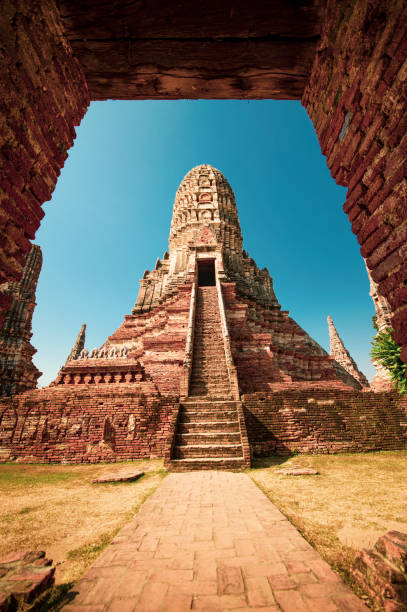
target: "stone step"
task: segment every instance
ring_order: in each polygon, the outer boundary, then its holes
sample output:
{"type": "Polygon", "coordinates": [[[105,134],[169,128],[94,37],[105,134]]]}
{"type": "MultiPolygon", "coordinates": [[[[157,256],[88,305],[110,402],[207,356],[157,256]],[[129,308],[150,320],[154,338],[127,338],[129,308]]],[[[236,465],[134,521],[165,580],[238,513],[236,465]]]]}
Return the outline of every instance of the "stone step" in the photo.
{"type": "Polygon", "coordinates": [[[197,400],[214,401],[220,401],[233,400],[234,398],[232,392],[212,394],[213,395],[208,395],[208,393],[197,392],[195,393],[190,393],[189,396],[192,400],[199,399],[197,400]]]}
{"type": "Polygon", "coordinates": [[[223,345],[223,341],[218,347],[213,345],[215,344],[209,340],[207,340],[206,345],[202,342],[197,341],[195,344],[194,351],[197,359],[201,359],[213,355],[224,355],[225,351],[223,345]]]}
{"type": "Polygon", "coordinates": [[[191,371],[198,371],[196,372],[202,371],[206,369],[213,369],[224,372],[225,370],[227,373],[227,368],[226,361],[224,355],[219,355],[212,358],[211,356],[200,357],[200,359],[193,362],[192,366],[191,371]]]}
{"type": "Polygon", "coordinates": [[[200,431],[202,432],[182,433],[178,433],[176,436],[176,446],[193,445],[204,445],[241,444],[241,440],[240,431],[233,432],[218,431],[214,432],[200,431]]]}
{"type": "Polygon", "coordinates": [[[190,395],[192,398],[197,397],[204,397],[208,399],[214,399],[212,400],[221,399],[233,399],[233,394],[229,389],[225,390],[213,389],[210,388],[208,389],[197,388],[190,391],[190,395]]]}
{"type": "MultiPolygon", "coordinates": [[[[206,387],[206,386],[219,388],[230,389],[230,385],[229,381],[225,382],[225,376],[219,376],[214,374],[214,378],[210,377],[208,378],[201,375],[193,379],[192,383],[196,386],[200,385],[206,387]]],[[[210,374],[210,371],[207,373],[210,374]]]]}
{"type": "Polygon", "coordinates": [[[184,410],[180,411],[180,420],[188,419],[184,422],[212,422],[221,420],[226,421],[237,421],[237,410],[234,408],[225,408],[213,409],[209,410],[204,408],[197,410],[192,409],[184,410]]]}
{"type": "Polygon", "coordinates": [[[226,360],[224,351],[218,353],[202,352],[193,360],[192,367],[196,369],[202,366],[207,365],[214,365],[218,362],[220,366],[221,365],[223,369],[226,367],[226,360]]]}
{"type": "Polygon", "coordinates": [[[225,421],[211,421],[193,422],[179,423],[179,433],[183,434],[206,432],[208,433],[220,431],[221,432],[240,432],[239,423],[237,420],[225,421]]]}
{"type": "Polygon", "coordinates": [[[182,459],[175,459],[171,460],[168,466],[171,471],[178,472],[182,472],[196,470],[239,470],[246,466],[243,456],[239,457],[229,458],[206,458],[198,459],[194,458],[182,459]]]}
{"type": "Polygon", "coordinates": [[[235,408],[242,403],[238,400],[226,399],[219,399],[215,404],[213,399],[209,400],[205,398],[194,398],[192,399],[188,397],[182,401],[181,406],[183,408],[189,408],[193,406],[197,406],[197,409],[201,409],[204,403],[207,405],[208,409],[219,408],[223,408],[227,407],[237,409],[235,408]]]}
{"type": "Polygon", "coordinates": [[[206,381],[199,380],[193,382],[190,386],[190,395],[206,395],[212,392],[225,393],[229,394],[231,390],[230,385],[218,384],[219,385],[209,383],[206,381]]]}
{"type": "MultiPolygon", "coordinates": [[[[214,388],[214,387],[222,389],[230,389],[230,385],[229,381],[225,382],[225,376],[219,377],[213,380],[210,376],[206,377],[199,376],[193,379],[190,384],[197,387],[202,386],[204,391],[210,387],[214,388]]],[[[210,372],[207,373],[210,374],[210,372]]],[[[192,373],[191,376],[192,379],[192,373]]]]}
{"type": "Polygon", "coordinates": [[[191,374],[191,379],[190,387],[196,386],[194,387],[202,386],[204,391],[208,388],[212,387],[213,388],[215,387],[221,389],[230,389],[230,384],[228,378],[225,382],[225,378],[223,377],[220,379],[211,380],[211,378],[207,377],[203,378],[200,376],[194,379],[191,374]]]}
{"type": "Polygon", "coordinates": [[[197,362],[205,360],[214,356],[217,357],[217,356],[225,359],[225,353],[224,348],[222,343],[222,346],[215,350],[212,346],[204,347],[202,346],[197,348],[196,344],[195,346],[194,352],[197,362]]]}
{"type": "Polygon", "coordinates": [[[205,445],[199,444],[176,445],[174,449],[174,458],[182,459],[183,458],[196,458],[203,457],[201,458],[213,457],[234,457],[243,455],[241,443],[237,444],[212,444],[214,445],[206,444],[205,445]]]}
{"type": "Polygon", "coordinates": [[[213,357],[213,356],[218,357],[225,359],[225,352],[222,343],[222,346],[215,350],[212,346],[206,347],[202,347],[204,346],[199,347],[195,346],[194,352],[197,362],[213,357]]]}
{"type": "MultiPolygon", "coordinates": [[[[212,386],[217,386],[226,388],[230,388],[229,380],[227,374],[223,372],[222,375],[217,374],[215,379],[210,378],[212,377],[202,376],[201,374],[195,378],[193,378],[193,372],[191,372],[191,384],[195,383],[198,384],[204,384],[208,383],[212,386]],[[226,380],[224,379],[226,375],[226,380]]],[[[210,375],[210,370],[206,372],[210,375]]],[[[213,374],[215,377],[215,372],[213,374]]]]}
{"type": "Polygon", "coordinates": [[[227,366],[226,361],[224,356],[216,356],[212,358],[212,357],[202,359],[202,357],[199,361],[193,362],[191,372],[202,372],[206,370],[213,370],[222,373],[227,372],[227,366]]]}
{"type": "Polygon", "coordinates": [[[202,337],[198,335],[194,337],[194,348],[201,348],[206,345],[206,347],[214,350],[215,351],[221,351],[224,346],[223,338],[217,338],[209,337],[209,334],[202,337]]]}
{"type": "MultiPolygon", "coordinates": [[[[207,373],[213,374],[214,379],[209,382],[213,382],[212,383],[216,382],[220,382],[225,383],[225,375],[228,383],[228,375],[226,367],[224,368],[216,368],[216,366],[211,367],[205,367],[205,369],[199,368],[200,369],[194,368],[191,371],[191,375],[194,374],[197,376],[200,374],[202,378],[207,373]]],[[[206,381],[206,376],[205,379],[206,381]]]]}
{"type": "Polygon", "coordinates": [[[224,375],[228,378],[228,374],[226,366],[222,368],[214,364],[210,366],[209,365],[204,368],[197,368],[199,367],[192,368],[191,373],[198,374],[212,373],[216,380],[222,380],[224,383],[224,375]]]}

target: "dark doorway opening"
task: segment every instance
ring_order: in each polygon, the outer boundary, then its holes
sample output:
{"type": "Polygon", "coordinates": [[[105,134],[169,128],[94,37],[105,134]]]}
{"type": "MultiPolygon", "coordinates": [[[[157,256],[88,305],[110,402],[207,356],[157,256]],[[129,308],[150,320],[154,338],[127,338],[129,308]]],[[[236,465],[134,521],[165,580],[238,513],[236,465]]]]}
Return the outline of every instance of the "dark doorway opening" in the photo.
{"type": "Polygon", "coordinates": [[[216,283],[215,278],[215,264],[214,260],[207,260],[203,261],[198,261],[198,286],[215,286],[216,283]]]}

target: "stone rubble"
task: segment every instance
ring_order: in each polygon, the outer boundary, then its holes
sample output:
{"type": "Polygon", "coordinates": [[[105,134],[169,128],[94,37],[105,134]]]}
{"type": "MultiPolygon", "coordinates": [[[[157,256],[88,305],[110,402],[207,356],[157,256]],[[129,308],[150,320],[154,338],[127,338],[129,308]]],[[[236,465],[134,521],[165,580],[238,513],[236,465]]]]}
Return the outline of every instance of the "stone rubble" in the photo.
{"type": "Polygon", "coordinates": [[[351,575],[360,586],[370,597],[378,607],[386,612],[405,612],[407,608],[407,534],[391,530],[379,538],[372,550],[363,549],[358,553],[351,571],[351,575]]]}
{"type": "Polygon", "coordinates": [[[137,480],[145,474],[145,472],[140,470],[135,470],[130,468],[125,470],[120,470],[116,472],[105,474],[94,479],[92,479],[92,483],[99,484],[113,483],[122,482],[132,482],[137,480]]]}
{"type": "Polygon", "coordinates": [[[28,551],[24,550],[10,553],[0,559],[0,612],[10,612],[17,609],[22,609],[25,605],[30,604],[40,595],[54,584],[54,577],[55,569],[52,565],[52,560],[46,559],[44,551],[28,551]]]}

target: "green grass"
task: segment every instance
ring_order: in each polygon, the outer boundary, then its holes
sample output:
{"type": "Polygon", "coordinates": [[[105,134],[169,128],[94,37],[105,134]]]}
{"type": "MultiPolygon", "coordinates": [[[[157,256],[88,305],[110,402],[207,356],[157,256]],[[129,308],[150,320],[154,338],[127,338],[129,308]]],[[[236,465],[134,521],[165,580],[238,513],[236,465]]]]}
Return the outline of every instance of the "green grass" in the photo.
{"type": "Polygon", "coordinates": [[[78,478],[80,475],[76,472],[71,471],[45,472],[30,473],[28,466],[23,466],[27,468],[27,471],[16,471],[14,465],[3,465],[0,474],[0,487],[5,486],[15,488],[29,487],[36,486],[40,484],[51,484],[59,483],[78,478]]]}

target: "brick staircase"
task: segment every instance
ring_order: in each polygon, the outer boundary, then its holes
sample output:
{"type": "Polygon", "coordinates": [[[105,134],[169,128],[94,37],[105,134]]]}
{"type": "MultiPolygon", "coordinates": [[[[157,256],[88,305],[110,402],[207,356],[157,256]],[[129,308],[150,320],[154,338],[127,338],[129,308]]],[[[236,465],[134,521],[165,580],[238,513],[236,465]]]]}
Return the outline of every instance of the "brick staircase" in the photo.
{"type": "Polygon", "coordinates": [[[189,396],[180,406],[172,454],[169,467],[174,471],[182,471],[212,469],[233,470],[248,466],[249,462],[244,456],[239,417],[240,402],[233,399],[228,373],[222,333],[217,291],[216,287],[198,287],[195,318],[193,357],[189,391],[189,396]]]}
{"type": "Polygon", "coordinates": [[[174,446],[170,466],[173,471],[187,471],[197,469],[239,469],[247,465],[243,455],[243,447],[238,415],[238,402],[231,400],[195,400],[191,397],[181,404],[178,419],[174,446]]]}
{"type": "Polygon", "coordinates": [[[189,397],[232,398],[226,361],[219,309],[217,290],[216,285],[207,287],[198,287],[196,302],[193,357],[189,391],[189,397]]]}

